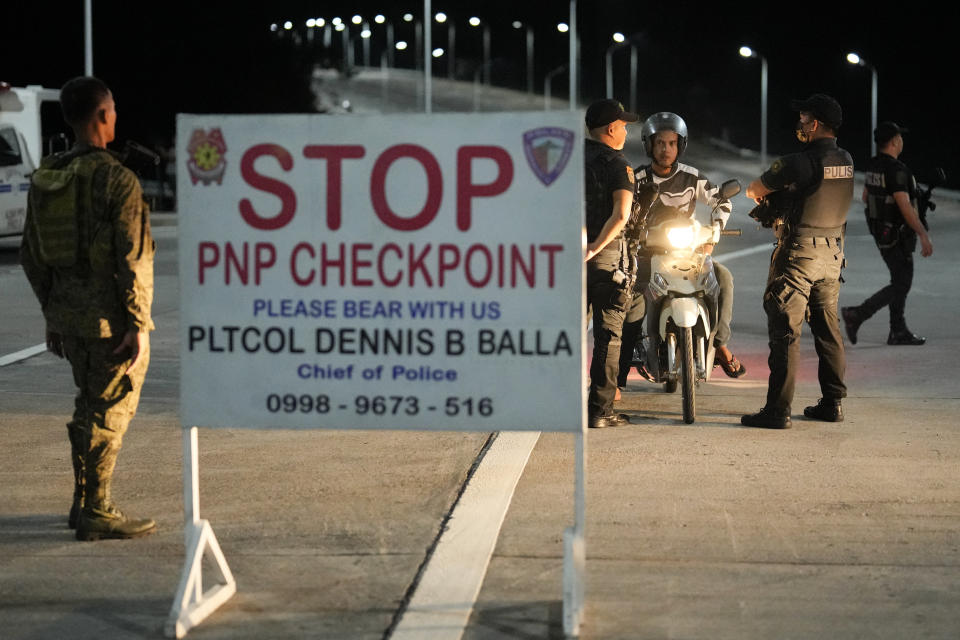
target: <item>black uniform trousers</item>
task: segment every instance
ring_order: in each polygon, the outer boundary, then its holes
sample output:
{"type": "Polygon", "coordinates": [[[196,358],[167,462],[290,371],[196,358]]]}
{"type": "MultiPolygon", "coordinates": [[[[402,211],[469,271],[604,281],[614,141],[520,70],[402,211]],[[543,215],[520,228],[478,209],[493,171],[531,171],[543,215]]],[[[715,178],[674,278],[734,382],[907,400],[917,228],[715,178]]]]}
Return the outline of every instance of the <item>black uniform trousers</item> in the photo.
{"type": "Polygon", "coordinates": [[[616,391],[621,345],[621,338],[625,314],[630,302],[630,292],[613,281],[613,272],[607,267],[595,264],[591,260],[587,265],[587,302],[592,310],[594,343],[590,372],[591,383],[588,398],[588,413],[590,417],[606,416],[613,413],[613,404],[616,391]]]}
{"type": "Polygon", "coordinates": [[[914,270],[913,254],[916,246],[916,236],[903,238],[891,247],[879,249],[890,274],[890,283],[863,302],[855,311],[862,322],[869,318],[883,307],[889,305],[890,328],[893,333],[907,330],[905,319],[905,307],[906,299],[911,288],[914,270]]]}
{"type": "Polygon", "coordinates": [[[846,387],[843,381],[845,370],[845,355],[838,319],[839,280],[843,258],[841,242],[835,238],[794,237],[782,239],[773,253],[763,303],[767,315],[770,353],[768,360],[770,372],[766,408],[778,414],[789,415],[794,394],[799,355],[799,342],[803,321],[809,309],[809,324],[815,339],[815,346],[819,361],[818,376],[823,398],[830,400],[846,397],[846,387]]]}
{"type": "Polygon", "coordinates": [[[622,388],[626,386],[629,372],[637,345],[641,338],[646,309],[646,304],[644,293],[650,278],[651,264],[650,257],[642,252],[638,255],[637,268],[637,273],[632,291],[632,296],[627,308],[623,326],[617,385],[622,388]]]}

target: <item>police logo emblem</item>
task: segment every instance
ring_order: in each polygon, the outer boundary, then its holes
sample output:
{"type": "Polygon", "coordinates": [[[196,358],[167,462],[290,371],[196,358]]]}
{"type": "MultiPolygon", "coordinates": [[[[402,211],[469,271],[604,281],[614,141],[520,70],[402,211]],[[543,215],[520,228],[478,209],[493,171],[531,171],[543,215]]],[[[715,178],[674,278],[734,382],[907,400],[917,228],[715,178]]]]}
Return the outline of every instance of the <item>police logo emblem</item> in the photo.
{"type": "Polygon", "coordinates": [[[220,128],[216,127],[207,132],[202,129],[196,129],[192,134],[187,149],[187,165],[191,180],[194,185],[198,182],[208,185],[215,181],[219,186],[222,182],[226,166],[225,154],[227,147],[220,128]]]}
{"type": "Polygon", "coordinates": [[[632,167],[628,166],[627,165],[626,170],[627,176],[630,183],[633,184],[635,181],[634,171],[633,171],[632,167]]]}
{"type": "Polygon", "coordinates": [[[772,164],[770,168],[770,172],[774,174],[779,173],[783,167],[783,163],[781,159],[776,159],[772,164]]]}
{"type": "Polygon", "coordinates": [[[567,129],[555,127],[543,127],[528,131],[523,134],[524,151],[529,165],[536,177],[546,186],[550,186],[563,172],[571,156],[574,142],[574,132],[567,129]]]}

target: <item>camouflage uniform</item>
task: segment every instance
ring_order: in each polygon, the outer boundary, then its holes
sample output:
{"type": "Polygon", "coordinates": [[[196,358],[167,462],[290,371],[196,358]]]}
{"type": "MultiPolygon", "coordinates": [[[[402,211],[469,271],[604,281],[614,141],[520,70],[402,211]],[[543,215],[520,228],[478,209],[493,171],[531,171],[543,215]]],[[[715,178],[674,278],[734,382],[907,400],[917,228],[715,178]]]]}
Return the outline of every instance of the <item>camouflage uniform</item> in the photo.
{"type": "Polygon", "coordinates": [[[77,391],[73,419],[67,424],[75,476],[75,498],[70,521],[74,525],[81,497],[85,497],[85,509],[111,510],[110,481],[123,436],[135,412],[148,365],[149,352],[141,353],[136,367],[128,373],[130,353],[113,354],[127,332],[152,331],[153,261],[155,246],[149,225],[149,212],[136,176],[105,149],[79,144],[69,151],[44,158],[40,169],[65,170],[76,175],[74,191],[65,201],[75,203],[55,210],[44,202],[46,172],[38,171],[31,186],[20,261],[42,308],[48,331],[62,335],[64,354],[71,364],[77,391]]]}

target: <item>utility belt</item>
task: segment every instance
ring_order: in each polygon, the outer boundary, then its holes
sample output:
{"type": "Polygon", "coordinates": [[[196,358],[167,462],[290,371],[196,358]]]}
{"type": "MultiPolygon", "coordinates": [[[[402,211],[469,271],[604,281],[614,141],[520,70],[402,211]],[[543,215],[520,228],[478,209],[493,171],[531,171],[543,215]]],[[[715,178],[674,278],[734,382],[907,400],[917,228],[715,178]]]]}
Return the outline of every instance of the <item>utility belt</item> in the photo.
{"type": "MultiPolygon", "coordinates": [[[[789,240],[790,242],[817,247],[818,246],[827,246],[840,247],[842,243],[840,237],[812,236],[792,236],[789,240]]],[[[785,241],[781,240],[781,244],[785,241]]]]}
{"type": "Polygon", "coordinates": [[[781,222],[776,231],[779,243],[792,242],[817,246],[838,246],[842,244],[843,230],[842,226],[830,228],[822,227],[796,226],[787,222],[781,222]]]}

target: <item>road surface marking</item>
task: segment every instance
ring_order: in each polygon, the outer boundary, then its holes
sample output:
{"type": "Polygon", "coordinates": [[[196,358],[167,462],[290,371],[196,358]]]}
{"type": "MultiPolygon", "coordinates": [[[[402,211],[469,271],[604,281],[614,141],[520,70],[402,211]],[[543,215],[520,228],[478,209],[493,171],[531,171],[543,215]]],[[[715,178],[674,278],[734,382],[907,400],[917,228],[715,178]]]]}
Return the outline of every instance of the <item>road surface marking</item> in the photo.
{"type": "Polygon", "coordinates": [[[539,432],[499,432],[478,466],[455,506],[446,527],[426,564],[405,611],[390,636],[391,640],[459,640],[467,625],[516,486],[539,436],[539,432]]]}
{"type": "Polygon", "coordinates": [[[731,260],[765,251],[769,251],[772,253],[774,246],[772,243],[768,242],[763,244],[754,246],[724,254],[714,255],[714,258],[722,263],[731,260]]]}
{"type": "Polygon", "coordinates": [[[0,367],[8,365],[28,358],[43,352],[46,351],[46,344],[44,343],[27,348],[0,358],[0,367]]]}

